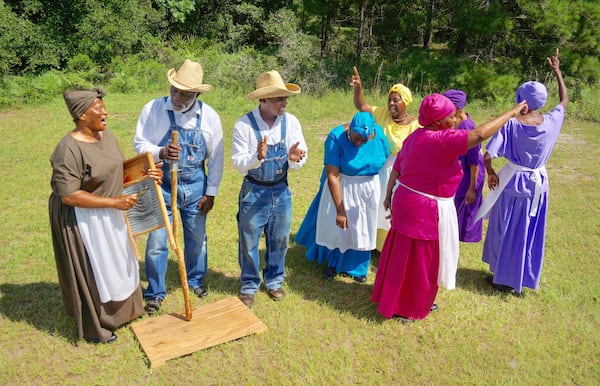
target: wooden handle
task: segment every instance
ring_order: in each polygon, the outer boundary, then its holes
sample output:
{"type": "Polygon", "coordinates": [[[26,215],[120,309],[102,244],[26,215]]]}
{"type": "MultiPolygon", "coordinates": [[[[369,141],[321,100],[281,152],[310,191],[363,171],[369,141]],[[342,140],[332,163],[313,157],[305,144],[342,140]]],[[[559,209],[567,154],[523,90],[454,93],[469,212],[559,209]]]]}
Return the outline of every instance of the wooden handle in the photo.
{"type": "MultiPolygon", "coordinates": [[[[177,175],[178,169],[178,161],[171,160],[171,165],[171,200],[172,222],[172,247],[175,251],[178,258],[178,270],[180,278],[184,300],[185,311],[186,315],[185,319],[189,321],[192,317],[191,303],[189,297],[189,290],[184,255],[183,251],[178,244],[178,222],[177,199],[178,179],[177,175]]],[[[178,131],[172,131],[171,138],[171,144],[177,144],[178,140],[178,131]]]]}

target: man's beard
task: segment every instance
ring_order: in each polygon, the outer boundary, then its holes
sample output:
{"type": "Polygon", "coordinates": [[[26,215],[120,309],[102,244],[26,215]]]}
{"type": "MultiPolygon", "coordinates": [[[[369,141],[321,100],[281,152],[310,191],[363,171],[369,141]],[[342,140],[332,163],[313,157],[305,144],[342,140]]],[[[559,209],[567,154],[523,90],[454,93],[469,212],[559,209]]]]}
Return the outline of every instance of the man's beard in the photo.
{"type": "Polygon", "coordinates": [[[195,104],[196,100],[196,98],[195,97],[185,104],[180,108],[176,108],[174,104],[172,103],[173,112],[174,111],[178,113],[182,113],[187,111],[195,104]]]}

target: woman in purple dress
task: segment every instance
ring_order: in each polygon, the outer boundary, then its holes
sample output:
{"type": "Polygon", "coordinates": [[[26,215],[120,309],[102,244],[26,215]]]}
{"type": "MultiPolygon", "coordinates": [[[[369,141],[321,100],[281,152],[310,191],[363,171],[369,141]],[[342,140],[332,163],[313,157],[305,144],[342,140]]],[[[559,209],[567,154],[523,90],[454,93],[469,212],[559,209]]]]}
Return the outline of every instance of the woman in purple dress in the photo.
{"type": "MultiPolygon", "coordinates": [[[[463,242],[480,242],[482,238],[482,219],[476,220],[474,219],[483,199],[483,187],[485,176],[485,172],[481,147],[481,143],[468,150],[466,154],[459,155],[458,159],[462,169],[463,175],[454,198],[457,213],[458,221],[459,240],[463,242]]],[[[469,114],[464,109],[467,102],[467,96],[465,92],[461,90],[451,89],[446,91],[443,95],[450,99],[456,108],[457,130],[472,130],[476,128],[476,125],[469,114]]]]}
{"type": "Polygon", "coordinates": [[[546,104],[547,90],[543,84],[533,81],[527,82],[520,86],[516,93],[517,102],[525,100],[528,107],[521,110],[521,115],[508,121],[489,142],[486,149],[485,162],[490,190],[494,189],[483,203],[478,215],[483,217],[489,210],[489,223],[483,250],[483,261],[489,264],[490,269],[494,276],[486,280],[497,289],[521,294],[523,287],[538,289],[544,253],[545,232],[549,185],[545,165],[551,154],[563,124],[568,98],[566,87],[561,74],[557,48],[555,56],[547,59],[550,67],[556,76],[558,84],[559,103],[550,112],[543,114],[538,110],[546,104]],[[497,175],[492,167],[491,158],[504,157],[509,161],[497,175]]]}

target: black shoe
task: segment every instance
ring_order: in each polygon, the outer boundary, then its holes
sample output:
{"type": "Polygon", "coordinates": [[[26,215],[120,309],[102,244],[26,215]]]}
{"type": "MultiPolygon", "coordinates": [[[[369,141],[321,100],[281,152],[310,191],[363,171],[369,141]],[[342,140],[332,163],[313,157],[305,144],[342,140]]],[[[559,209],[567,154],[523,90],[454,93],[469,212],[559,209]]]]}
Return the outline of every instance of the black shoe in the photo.
{"type": "Polygon", "coordinates": [[[324,272],[324,278],[327,280],[331,280],[337,275],[335,267],[327,267],[325,271],[324,272]]]}
{"type": "Polygon", "coordinates": [[[238,296],[241,302],[249,308],[251,308],[254,303],[255,294],[244,294],[240,293],[238,296]]]}
{"type": "Polygon", "coordinates": [[[199,297],[200,298],[202,298],[208,296],[208,291],[206,287],[202,285],[202,286],[197,287],[192,289],[193,293],[199,297]]]}
{"type": "Polygon", "coordinates": [[[149,316],[153,316],[157,313],[161,306],[162,300],[161,298],[153,298],[155,299],[150,299],[146,301],[145,310],[149,316]]]}
{"type": "Polygon", "coordinates": [[[355,281],[359,283],[363,283],[367,281],[367,277],[365,276],[353,276],[346,272],[342,272],[340,275],[343,277],[350,277],[355,281]]]}
{"type": "Polygon", "coordinates": [[[101,342],[99,338],[84,338],[88,343],[95,344],[99,344],[101,343],[105,344],[109,344],[114,343],[117,339],[118,338],[116,334],[112,333],[111,337],[106,341],[105,342],[101,342]]]}
{"type": "Polygon", "coordinates": [[[285,295],[285,293],[282,288],[276,288],[278,289],[273,289],[267,290],[267,292],[270,298],[275,301],[280,301],[284,299],[285,295]]]}
{"type": "Polygon", "coordinates": [[[397,320],[404,324],[414,323],[415,321],[412,319],[404,317],[400,315],[393,315],[392,319],[397,320]]]}
{"type": "Polygon", "coordinates": [[[439,309],[438,305],[434,303],[431,307],[430,310],[430,312],[433,312],[438,310],[439,309]]]}
{"type": "Polygon", "coordinates": [[[507,293],[511,293],[515,292],[513,288],[512,287],[500,284],[494,283],[493,278],[494,280],[493,276],[487,276],[485,279],[487,283],[491,285],[494,289],[498,291],[507,293]]]}

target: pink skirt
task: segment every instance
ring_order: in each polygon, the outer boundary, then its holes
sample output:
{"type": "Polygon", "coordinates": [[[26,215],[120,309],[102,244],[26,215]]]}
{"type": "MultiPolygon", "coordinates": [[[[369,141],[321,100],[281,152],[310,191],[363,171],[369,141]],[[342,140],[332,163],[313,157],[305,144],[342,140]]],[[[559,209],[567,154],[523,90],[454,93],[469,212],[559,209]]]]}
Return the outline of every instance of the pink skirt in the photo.
{"type": "Polygon", "coordinates": [[[378,264],[371,301],[378,303],[378,312],[388,319],[396,315],[415,320],[424,319],[429,314],[438,291],[437,279],[439,264],[439,240],[421,240],[410,238],[391,229],[385,241],[378,264]]]}

